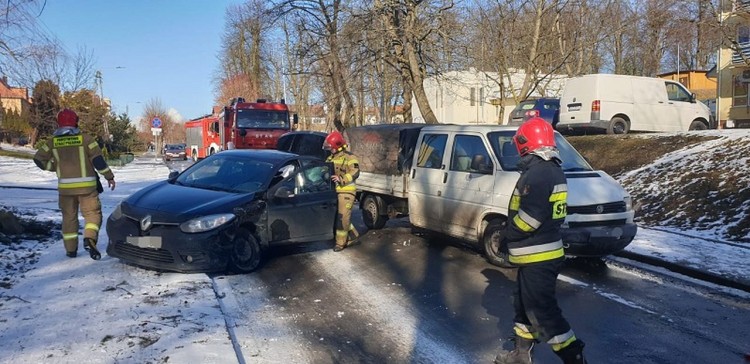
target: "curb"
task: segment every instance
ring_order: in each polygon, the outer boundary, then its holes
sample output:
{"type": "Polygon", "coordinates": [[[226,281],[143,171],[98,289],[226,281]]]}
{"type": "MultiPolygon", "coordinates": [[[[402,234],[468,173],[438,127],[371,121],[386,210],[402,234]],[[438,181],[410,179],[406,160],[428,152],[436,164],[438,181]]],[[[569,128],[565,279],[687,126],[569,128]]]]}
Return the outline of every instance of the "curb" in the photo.
{"type": "Polygon", "coordinates": [[[750,284],[729,279],[725,277],[681,265],[671,262],[649,256],[622,250],[613,254],[613,255],[664,268],[676,273],[684,275],[692,278],[735,289],[750,293],[750,284]]]}

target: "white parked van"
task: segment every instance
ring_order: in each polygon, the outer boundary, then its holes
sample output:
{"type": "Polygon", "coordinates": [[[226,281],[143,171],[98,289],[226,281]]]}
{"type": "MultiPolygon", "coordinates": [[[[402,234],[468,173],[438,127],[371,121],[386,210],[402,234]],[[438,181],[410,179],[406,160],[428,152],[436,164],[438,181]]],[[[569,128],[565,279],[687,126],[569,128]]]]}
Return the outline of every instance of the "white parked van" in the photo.
{"type": "Polygon", "coordinates": [[[689,92],[682,84],[664,79],[634,76],[606,74],[592,74],[567,79],[560,102],[560,110],[559,121],[555,128],[560,131],[572,131],[578,129],[596,129],[603,130],[610,134],[626,134],[630,131],[660,131],[667,132],[710,129],[715,127],[710,111],[706,105],[696,101],[695,95],[689,92]]]}

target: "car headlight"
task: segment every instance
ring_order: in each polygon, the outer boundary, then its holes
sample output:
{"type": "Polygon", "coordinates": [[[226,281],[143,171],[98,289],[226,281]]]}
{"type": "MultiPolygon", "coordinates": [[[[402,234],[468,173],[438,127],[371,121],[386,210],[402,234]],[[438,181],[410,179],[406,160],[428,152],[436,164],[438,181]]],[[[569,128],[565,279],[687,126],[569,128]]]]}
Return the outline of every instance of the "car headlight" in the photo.
{"type": "Polygon", "coordinates": [[[118,220],[123,216],[121,206],[122,203],[118,203],[118,204],[113,211],[110,216],[110,218],[114,220],[118,220]]]}
{"type": "Polygon", "coordinates": [[[188,233],[196,233],[208,231],[214,229],[231,221],[235,218],[235,214],[219,214],[215,215],[211,215],[199,217],[180,224],[181,231],[188,233]]]}
{"type": "Polygon", "coordinates": [[[633,197],[627,196],[623,198],[625,199],[624,200],[626,209],[626,211],[629,211],[633,209],[632,198],[633,197]]]}

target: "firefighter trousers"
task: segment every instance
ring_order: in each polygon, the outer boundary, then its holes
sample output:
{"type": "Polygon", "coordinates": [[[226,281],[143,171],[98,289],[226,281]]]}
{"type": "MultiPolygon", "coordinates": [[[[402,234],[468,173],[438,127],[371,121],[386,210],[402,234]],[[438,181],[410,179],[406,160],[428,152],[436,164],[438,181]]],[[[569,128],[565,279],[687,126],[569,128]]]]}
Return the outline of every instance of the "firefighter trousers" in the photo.
{"type": "Polygon", "coordinates": [[[101,204],[96,190],[90,193],[83,195],[59,195],[59,206],[62,213],[62,232],[64,245],[67,252],[76,252],[78,248],[78,239],[79,221],[78,216],[80,207],[80,212],[84,219],[84,238],[90,238],[97,242],[102,219],[101,204]]]}
{"type": "Polygon", "coordinates": [[[359,235],[351,222],[351,214],[355,199],[355,195],[351,193],[338,193],[338,206],[336,223],[335,228],[335,238],[336,246],[341,248],[346,247],[350,231],[355,235],[359,235]]]}
{"type": "Polygon", "coordinates": [[[563,316],[557,302],[555,291],[558,274],[564,260],[556,261],[544,262],[526,266],[522,266],[518,268],[516,288],[513,295],[513,301],[515,312],[515,322],[524,326],[529,326],[534,337],[541,341],[550,342],[553,338],[565,336],[569,333],[573,335],[569,324],[563,316]]]}

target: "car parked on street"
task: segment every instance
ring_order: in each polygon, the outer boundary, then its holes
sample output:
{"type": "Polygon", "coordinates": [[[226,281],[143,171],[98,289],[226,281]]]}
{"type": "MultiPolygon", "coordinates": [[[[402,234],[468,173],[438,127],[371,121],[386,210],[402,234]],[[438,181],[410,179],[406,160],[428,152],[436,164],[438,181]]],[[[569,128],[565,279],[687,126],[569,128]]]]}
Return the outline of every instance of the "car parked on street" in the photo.
{"type": "Polygon", "coordinates": [[[271,150],[226,150],[197,162],[181,173],[171,172],[168,179],[142,189],[121,202],[107,219],[108,254],[127,263],[157,270],[184,272],[207,272],[231,270],[237,272],[251,272],[259,266],[264,252],[269,247],[281,244],[329,240],[333,237],[337,198],[330,176],[331,166],[318,158],[271,150]]]}
{"type": "Polygon", "coordinates": [[[547,121],[554,127],[559,120],[559,116],[560,100],[557,98],[539,98],[537,99],[528,99],[520,103],[512,110],[508,120],[508,125],[517,126],[534,117],[540,117],[547,121]]]}
{"type": "Polygon", "coordinates": [[[179,160],[187,160],[185,148],[183,144],[165,144],[164,157],[164,161],[179,160]]]}
{"type": "Polygon", "coordinates": [[[324,160],[330,155],[330,151],[323,148],[324,142],[327,135],[326,133],[314,131],[294,131],[283,134],[279,139],[277,145],[277,150],[303,155],[312,156],[324,160]]]}

